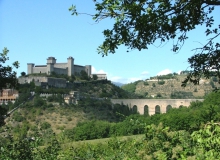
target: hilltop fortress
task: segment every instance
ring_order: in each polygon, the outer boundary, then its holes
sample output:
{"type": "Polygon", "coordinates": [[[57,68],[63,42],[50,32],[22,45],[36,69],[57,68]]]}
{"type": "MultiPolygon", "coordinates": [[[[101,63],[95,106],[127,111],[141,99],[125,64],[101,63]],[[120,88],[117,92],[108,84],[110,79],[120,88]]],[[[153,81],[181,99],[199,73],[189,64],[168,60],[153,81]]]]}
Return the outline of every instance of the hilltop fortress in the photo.
{"type": "Polygon", "coordinates": [[[99,81],[100,80],[107,79],[107,78],[106,74],[92,74],[91,71],[92,66],[91,65],[87,65],[83,66],[74,64],[74,60],[72,57],[68,57],[66,63],[57,63],[55,57],[49,57],[48,56],[46,65],[36,65],[33,63],[28,63],[27,66],[27,72],[28,76],[21,77],[20,76],[18,80],[20,84],[30,83],[30,82],[34,81],[35,85],[40,86],[52,86],[56,87],[63,88],[67,87],[67,82],[65,79],[61,78],[49,77],[43,76],[44,75],[50,75],[53,73],[57,74],[61,74],[71,76],[79,75],[81,71],[85,71],[89,77],[93,78],[93,75],[96,75],[99,81]],[[38,74],[37,76],[31,75],[33,74],[38,74]],[[38,75],[42,73],[42,75],[41,77],[40,75],[38,75]]]}
{"type": "Polygon", "coordinates": [[[84,71],[89,75],[87,76],[91,76],[91,65],[82,66],[74,64],[74,59],[71,57],[67,58],[67,62],[65,63],[56,63],[56,59],[53,57],[48,57],[46,65],[36,65],[33,63],[28,63],[27,66],[27,72],[28,74],[41,73],[45,73],[49,75],[54,72],[54,73],[58,74],[62,74],[70,76],[78,74],[83,70],[84,71]]]}

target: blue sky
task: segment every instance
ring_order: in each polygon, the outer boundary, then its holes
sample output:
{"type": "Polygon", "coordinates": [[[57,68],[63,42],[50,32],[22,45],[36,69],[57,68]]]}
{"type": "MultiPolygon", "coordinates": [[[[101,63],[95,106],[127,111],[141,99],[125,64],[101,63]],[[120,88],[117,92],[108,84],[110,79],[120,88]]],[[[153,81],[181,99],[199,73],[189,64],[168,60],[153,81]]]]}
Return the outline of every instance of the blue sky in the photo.
{"type": "MultiPolygon", "coordinates": [[[[47,57],[52,56],[56,58],[58,62],[66,62],[68,57],[71,56],[75,59],[74,62],[79,65],[93,65],[93,73],[107,73],[108,79],[116,82],[127,83],[141,79],[145,79],[160,74],[166,74],[170,72],[177,72],[188,69],[189,65],[187,59],[195,53],[192,49],[197,47],[201,47],[200,43],[205,44],[208,38],[204,34],[205,28],[200,26],[188,34],[189,38],[178,54],[171,52],[173,41],[166,43],[163,47],[150,46],[148,50],[133,50],[127,53],[126,48],[122,46],[113,54],[103,57],[97,53],[97,47],[101,44],[104,39],[102,32],[105,28],[110,28],[113,24],[111,20],[106,19],[97,24],[93,21],[91,17],[84,15],[76,16],[72,16],[68,9],[72,4],[76,5],[79,12],[90,13],[95,13],[93,0],[64,0],[66,1],[57,0],[0,0],[0,47],[1,51],[5,46],[10,50],[9,55],[10,61],[7,63],[10,64],[14,61],[18,60],[20,64],[20,68],[16,70],[19,76],[22,71],[27,72],[27,63],[34,63],[37,65],[41,65],[46,64],[47,57]]],[[[219,17],[216,20],[216,24],[220,24],[219,13],[219,8],[215,8],[214,17],[219,17]]]]}

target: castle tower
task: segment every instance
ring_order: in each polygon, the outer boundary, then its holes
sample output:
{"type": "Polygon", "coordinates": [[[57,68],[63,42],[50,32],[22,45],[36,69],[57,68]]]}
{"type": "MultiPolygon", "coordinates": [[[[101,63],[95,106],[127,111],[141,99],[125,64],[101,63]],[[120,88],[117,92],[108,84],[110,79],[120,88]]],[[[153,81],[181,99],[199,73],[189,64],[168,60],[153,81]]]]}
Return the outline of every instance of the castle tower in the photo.
{"type": "Polygon", "coordinates": [[[33,68],[35,64],[31,63],[28,63],[27,66],[27,74],[33,74],[33,68]]]}
{"type": "Polygon", "coordinates": [[[86,71],[89,77],[90,77],[91,73],[91,67],[92,69],[91,65],[86,65],[85,67],[85,71],[86,71]]]}
{"type": "Polygon", "coordinates": [[[71,57],[67,58],[67,65],[68,71],[67,72],[68,76],[70,76],[74,74],[74,61],[73,57],[69,56],[71,57]]]}
{"type": "Polygon", "coordinates": [[[54,73],[54,64],[56,63],[56,59],[53,57],[48,57],[47,62],[47,74],[50,75],[53,71],[54,73]]]}

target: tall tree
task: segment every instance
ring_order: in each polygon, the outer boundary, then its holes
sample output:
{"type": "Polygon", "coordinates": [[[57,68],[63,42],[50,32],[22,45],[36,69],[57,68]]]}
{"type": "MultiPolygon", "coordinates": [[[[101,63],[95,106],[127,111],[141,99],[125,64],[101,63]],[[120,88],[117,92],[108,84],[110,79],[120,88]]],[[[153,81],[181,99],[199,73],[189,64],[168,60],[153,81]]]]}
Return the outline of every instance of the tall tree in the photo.
{"type": "MultiPolygon", "coordinates": [[[[215,40],[220,34],[220,25],[214,27],[214,18],[211,13],[215,8],[220,6],[220,0],[194,0],[189,1],[185,0],[111,0],[101,0],[99,1],[93,0],[95,5],[96,13],[91,17],[97,22],[107,18],[115,19],[112,29],[107,29],[103,31],[105,39],[103,43],[98,47],[98,51],[103,57],[111,53],[115,53],[116,49],[121,45],[125,45],[128,49],[139,49],[137,50],[147,49],[149,45],[154,44],[156,40],[161,41],[161,44],[172,39],[177,41],[173,44],[172,49],[174,52],[178,52],[187,39],[187,33],[192,30],[196,29],[196,26],[201,25],[205,25],[206,27],[204,34],[211,37],[206,45],[200,48],[194,48],[198,52],[188,60],[193,71],[189,73],[186,79],[183,83],[184,87],[188,81],[198,84],[202,75],[209,79],[211,74],[217,76],[220,80],[220,75],[219,71],[220,67],[219,63],[220,57],[220,44],[215,40]]],[[[72,15],[83,14],[91,15],[89,13],[78,13],[75,6],[72,5],[69,9],[72,13],[72,15]]]]}
{"type": "Polygon", "coordinates": [[[19,66],[19,65],[18,61],[14,62],[11,67],[8,65],[4,66],[4,62],[5,64],[7,60],[9,60],[8,54],[9,50],[6,48],[4,48],[2,52],[4,53],[0,53],[0,91],[2,88],[11,87],[16,87],[17,83],[17,80],[16,73],[17,72],[13,71],[13,67],[18,68],[19,66]]]}

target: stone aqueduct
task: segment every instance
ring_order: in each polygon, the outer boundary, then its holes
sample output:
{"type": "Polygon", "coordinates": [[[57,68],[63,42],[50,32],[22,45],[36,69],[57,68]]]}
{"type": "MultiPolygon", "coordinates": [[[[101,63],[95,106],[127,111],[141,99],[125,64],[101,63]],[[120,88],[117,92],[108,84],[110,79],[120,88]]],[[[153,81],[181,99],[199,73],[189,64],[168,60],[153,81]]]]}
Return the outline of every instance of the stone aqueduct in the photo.
{"type": "Polygon", "coordinates": [[[178,108],[181,106],[189,106],[191,102],[196,101],[203,101],[203,99],[111,99],[112,104],[121,104],[126,105],[131,109],[133,109],[134,106],[137,106],[137,111],[141,114],[143,115],[145,112],[145,110],[148,110],[148,114],[151,115],[155,114],[156,110],[156,108],[159,109],[160,113],[166,113],[168,109],[168,107],[177,108],[178,108]]]}

